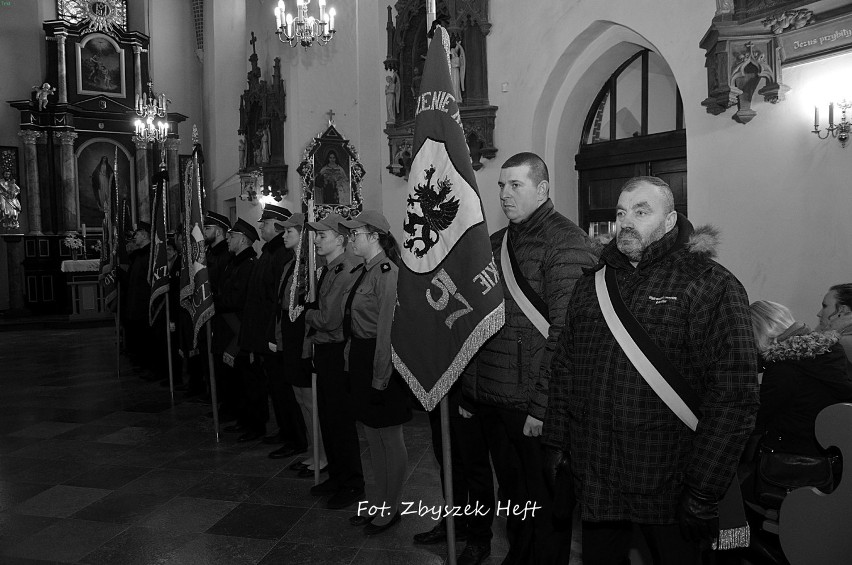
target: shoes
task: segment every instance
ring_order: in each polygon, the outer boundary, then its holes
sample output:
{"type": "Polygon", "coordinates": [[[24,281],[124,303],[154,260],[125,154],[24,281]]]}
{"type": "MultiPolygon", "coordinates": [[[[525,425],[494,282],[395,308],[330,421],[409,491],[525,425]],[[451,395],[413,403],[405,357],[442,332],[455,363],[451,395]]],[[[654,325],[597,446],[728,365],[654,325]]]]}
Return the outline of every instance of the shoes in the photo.
{"type": "Polygon", "coordinates": [[[490,556],[491,550],[490,543],[485,544],[473,543],[468,543],[459,557],[457,561],[457,565],[478,565],[490,556]]]}
{"type": "MultiPolygon", "coordinates": [[[[369,536],[377,535],[385,531],[400,522],[401,518],[401,514],[398,510],[390,521],[384,525],[377,525],[373,522],[365,526],[364,533],[369,536]]],[[[490,554],[490,547],[489,552],[490,554]]]]}
{"type": "MultiPolygon", "coordinates": [[[[314,470],[309,468],[306,466],[298,471],[297,476],[303,478],[314,477],[314,470]]],[[[320,473],[324,473],[327,469],[327,465],[320,468],[320,473]]]]}
{"type": "Polygon", "coordinates": [[[307,468],[307,465],[303,462],[305,461],[297,461],[291,464],[287,467],[291,470],[297,471],[301,471],[303,469],[307,468]]]}
{"type": "Polygon", "coordinates": [[[284,446],[270,453],[269,453],[268,457],[272,459],[278,459],[285,458],[307,452],[307,447],[294,446],[290,444],[285,444],[284,446]]]}
{"type": "Polygon", "coordinates": [[[280,434],[276,434],[264,437],[262,443],[268,445],[272,445],[286,443],[284,438],[280,434]]]}
{"type": "Polygon", "coordinates": [[[350,487],[341,489],[334,493],[329,499],[326,506],[329,509],[342,509],[346,508],[359,500],[362,500],[365,495],[365,492],[363,488],[354,488],[350,487]]]}
{"type": "Polygon", "coordinates": [[[310,488],[310,494],[317,496],[322,496],[328,494],[332,494],[338,492],[339,488],[337,484],[331,479],[328,479],[310,488]]]}
{"type": "MultiPolygon", "coordinates": [[[[446,522],[442,520],[438,525],[428,531],[413,535],[413,540],[414,544],[425,545],[429,545],[446,542],[447,538],[446,522]]],[[[459,527],[457,522],[455,533],[455,539],[458,541],[464,541],[468,538],[466,528],[459,527]]]]}
{"type": "Polygon", "coordinates": [[[366,526],[372,522],[374,517],[368,516],[355,515],[349,518],[350,525],[358,527],[362,526],[366,526]]]}
{"type": "Polygon", "coordinates": [[[223,430],[225,432],[234,433],[243,432],[244,432],[248,429],[244,426],[239,424],[234,424],[224,427],[223,430]]]}
{"type": "Polygon", "coordinates": [[[249,431],[239,437],[237,440],[238,443],[245,443],[255,441],[259,439],[262,435],[261,433],[249,431]]]}

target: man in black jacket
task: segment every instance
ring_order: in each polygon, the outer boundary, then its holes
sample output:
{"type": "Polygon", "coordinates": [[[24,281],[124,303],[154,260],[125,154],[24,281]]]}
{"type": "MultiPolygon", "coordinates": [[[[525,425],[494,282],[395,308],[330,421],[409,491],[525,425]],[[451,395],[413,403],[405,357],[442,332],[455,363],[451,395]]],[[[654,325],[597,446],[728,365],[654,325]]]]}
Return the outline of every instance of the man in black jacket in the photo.
{"type": "MultiPolygon", "coordinates": [[[[130,266],[126,276],[126,324],[125,328],[128,354],[133,364],[153,371],[157,371],[153,334],[148,322],[151,288],[148,279],[148,275],[150,256],[150,233],[151,225],[144,221],[139,223],[133,235],[133,240],[135,248],[129,255],[130,266]]],[[[145,378],[149,380],[157,380],[160,376],[155,374],[145,378]]]]}

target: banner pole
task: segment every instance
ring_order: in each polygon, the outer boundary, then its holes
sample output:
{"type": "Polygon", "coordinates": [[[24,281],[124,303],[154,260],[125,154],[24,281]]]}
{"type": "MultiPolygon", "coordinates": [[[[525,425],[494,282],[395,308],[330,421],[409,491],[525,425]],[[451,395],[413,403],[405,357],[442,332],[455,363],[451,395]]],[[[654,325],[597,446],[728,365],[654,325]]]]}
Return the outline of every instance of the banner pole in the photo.
{"type": "Polygon", "coordinates": [[[217,393],[213,355],[211,323],[209,320],[205,323],[206,331],[210,385],[211,401],[214,424],[216,442],[219,443],[219,419],[217,393]]]}
{"type": "Polygon", "coordinates": [[[168,294],[166,294],[165,299],[166,334],[167,354],[167,359],[171,402],[174,407],[174,382],[172,357],[171,334],[171,330],[170,311],[168,294]]]}
{"type": "Polygon", "coordinates": [[[116,287],[117,285],[116,300],[115,325],[116,357],[116,371],[117,379],[120,380],[120,327],[121,293],[121,286],[118,282],[117,270],[116,272],[116,287]]]}
{"type": "MultiPolygon", "coordinates": [[[[445,490],[444,494],[446,505],[450,508],[454,506],[453,495],[453,489],[451,444],[448,395],[445,395],[440,402],[440,411],[442,442],[444,482],[445,490]]],[[[454,518],[451,512],[446,518],[446,523],[448,554],[448,565],[456,565],[456,547],[454,518]]]]}
{"type": "MultiPolygon", "coordinates": [[[[312,370],[311,400],[312,404],[312,428],[314,471],[314,484],[318,485],[320,481],[320,452],[319,448],[320,438],[318,414],[317,374],[312,370]]],[[[308,300],[312,302],[318,299],[318,288],[316,288],[316,259],[314,243],[315,237],[313,230],[302,230],[308,234],[308,244],[308,300]]],[[[316,215],[313,197],[307,201],[307,218],[308,222],[316,221],[316,215]]],[[[313,358],[313,345],[311,349],[313,358]]]]}

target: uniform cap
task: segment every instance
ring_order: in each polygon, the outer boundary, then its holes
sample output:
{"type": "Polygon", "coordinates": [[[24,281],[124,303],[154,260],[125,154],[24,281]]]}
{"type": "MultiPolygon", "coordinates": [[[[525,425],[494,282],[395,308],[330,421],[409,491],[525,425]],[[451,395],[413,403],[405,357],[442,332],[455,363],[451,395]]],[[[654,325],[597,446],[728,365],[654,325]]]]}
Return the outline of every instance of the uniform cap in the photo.
{"type": "Polygon", "coordinates": [[[241,218],[238,218],[231,229],[230,228],[229,233],[240,233],[246,236],[253,242],[259,241],[259,235],[256,228],[252,225],[241,218]]]}
{"type": "Polygon", "coordinates": [[[262,221],[269,219],[284,221],[288,220],[292,214],[289,210],[283,207],[267,203],[259,220],[262,221]]]}
{"type": "Polygon", "coordinates": [[[289,228],[297,226],[303,226],[306,218],[304,214],[300,212],[298,212],[291,215],[289,219],[281,223],[277,222],[274,224],[278,227],[289,228]]]}
{"type": "Polygon", "coordinates": [[[220,227],[227,231],[231,229],[231,223],[229,218],[221,214],[212,211],[208,211],[204,219],[203,224],[205,226],[215,226],[220,227]]]}
{"type": "Polygon", "coordinates": [[[342,235],[348,235],[349,229],[342,225],[344,219],[341,215],[333,213],[329,213],[326,217],[321,220],[313,222],[309,222],[308,225],[311,229],[318,231],[332,230],[342,235]]]}
{"type": "Polygon", "coordinates": [[[344,220],[339,223],[348,229],[356,229],[365,225],[370,226],[384,233],[388,233],[390,231],[390,227],[388,221],[381,213],[376,210],[365,210],[357,216],[349,220],[344,220]]]}

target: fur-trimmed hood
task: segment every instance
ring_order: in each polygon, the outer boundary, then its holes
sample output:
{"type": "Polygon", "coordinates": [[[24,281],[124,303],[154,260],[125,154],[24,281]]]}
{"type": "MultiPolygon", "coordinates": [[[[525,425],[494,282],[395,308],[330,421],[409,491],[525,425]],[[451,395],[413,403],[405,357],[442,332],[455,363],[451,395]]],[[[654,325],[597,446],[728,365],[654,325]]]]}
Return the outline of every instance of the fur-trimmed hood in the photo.
{"type": "Polygon", "coordinates": [[[813,359],[830,351],[833,346],[839,342],[839,333],[833,330],[825,332],[812,332],[801,335],[794,335],[773,343],[761,354],[767,362],[790,361],[798,361],[806,359],[813,359]]]}
{"type": "Polygon", "coordinates": [[[709,259],[714,259],[717,254],[717,248],[720,243],[720,238],[719,231],[716,227],[709,225],[705,225],[694,229],[691,235],[688,236],[685,246],[689,249],[690,253],[702,255],[709,259]]]}

